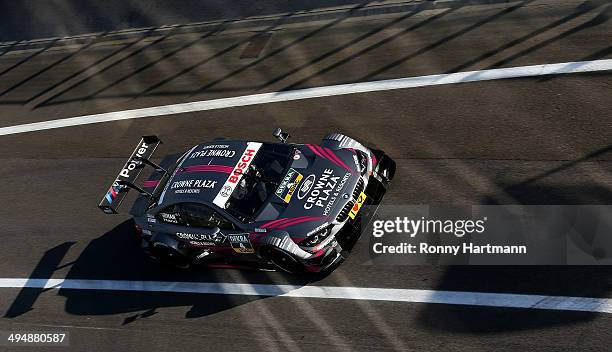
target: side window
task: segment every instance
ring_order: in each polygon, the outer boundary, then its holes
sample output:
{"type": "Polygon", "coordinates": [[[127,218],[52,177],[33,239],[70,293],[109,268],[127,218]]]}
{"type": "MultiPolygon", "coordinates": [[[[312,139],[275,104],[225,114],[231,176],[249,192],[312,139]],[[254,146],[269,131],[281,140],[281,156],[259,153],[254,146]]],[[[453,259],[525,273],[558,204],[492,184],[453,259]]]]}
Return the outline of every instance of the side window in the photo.
{"type": "Polygon", "coordinates": [[[194,203],[183,203],[178,205],[179,211],[181,215],[187,221],[187,226],[194,227],[201,227],[210,228],[219,227],[220,229],[235,230],[234,224],[212,209],[205,205],[194,203]]]}

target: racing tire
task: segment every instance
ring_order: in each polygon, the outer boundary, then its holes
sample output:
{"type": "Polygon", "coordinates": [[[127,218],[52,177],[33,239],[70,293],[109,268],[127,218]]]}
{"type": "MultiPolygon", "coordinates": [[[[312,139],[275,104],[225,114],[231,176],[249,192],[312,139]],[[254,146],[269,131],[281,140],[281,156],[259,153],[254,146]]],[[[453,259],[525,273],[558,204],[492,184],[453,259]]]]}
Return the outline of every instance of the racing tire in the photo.
{"type": "Polygon", "coordinates": [[[164,266],[186,270],[191,267],[191,260],[186,256],[175,249],[162,242],[154,242],[150,244],[150,248],[149,250],[152,256],[160,262],[164,266]]]}
{"type": "Polygon", "coordinates": [[[332,149],[337,149],[352,148],[366,152],[369,152],[368,149],[359,142],[345,135],[338,133],[331,133],[324,137],[321,144],[323,146],[332,149]]]}
{"type": "Polygon", "coordinates": [[[260,255],[267,260],[268,260],[275,266],[283,271],[293,274],[300,273],[304,272],[304,267],[294,256],[287,252],[279,248],[272,246],[267,246],[260,249],[260,255]]]}

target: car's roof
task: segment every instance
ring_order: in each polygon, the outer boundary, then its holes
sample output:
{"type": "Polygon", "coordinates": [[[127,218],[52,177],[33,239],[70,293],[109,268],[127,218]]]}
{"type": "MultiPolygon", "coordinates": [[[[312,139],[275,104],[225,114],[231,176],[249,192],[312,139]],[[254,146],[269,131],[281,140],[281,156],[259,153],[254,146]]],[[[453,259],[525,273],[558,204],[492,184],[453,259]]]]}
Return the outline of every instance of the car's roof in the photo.
{"type": "Polygon", "coordinates": [[[207,204],[214,203],[216,198],[228,180],[232,171],[243,157],[245,153],[252,154],[252,150],[260,147],[263,143],[234,140],[216,140],[212,142],[197,145],[187,152],[167,183],[160,197],[159,204],[173,204],[181,202],[194,202],[207,204]]]}

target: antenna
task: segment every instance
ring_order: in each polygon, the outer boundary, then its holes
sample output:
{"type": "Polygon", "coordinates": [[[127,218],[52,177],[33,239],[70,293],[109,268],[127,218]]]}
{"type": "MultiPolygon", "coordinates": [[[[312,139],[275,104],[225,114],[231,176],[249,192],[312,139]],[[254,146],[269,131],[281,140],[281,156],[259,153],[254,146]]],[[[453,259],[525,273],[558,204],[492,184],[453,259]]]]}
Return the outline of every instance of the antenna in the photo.
{"type": "Polygon", "coordinates": [[[290,134],[286,132],[283,132],[281,128],[276,128],[273,133],[273,136],[277,138],[281,143],[286,143],[288,139],[289,137],[290,139],[290,134]]]}

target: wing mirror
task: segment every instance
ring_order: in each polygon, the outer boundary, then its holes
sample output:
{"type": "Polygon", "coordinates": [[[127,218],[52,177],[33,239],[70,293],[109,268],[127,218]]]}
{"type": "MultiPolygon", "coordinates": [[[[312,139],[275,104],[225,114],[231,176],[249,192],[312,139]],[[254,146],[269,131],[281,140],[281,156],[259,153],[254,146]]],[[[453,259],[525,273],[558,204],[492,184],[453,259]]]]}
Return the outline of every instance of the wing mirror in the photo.
{"type": "Polygon", "coordinates": [[[273,136],[278,139],[281,143],[286,143],[288,139],[290,136],[290,134],[286,132],[283,132],[281,128],[276,128],[273,133],[273,136]]]}

